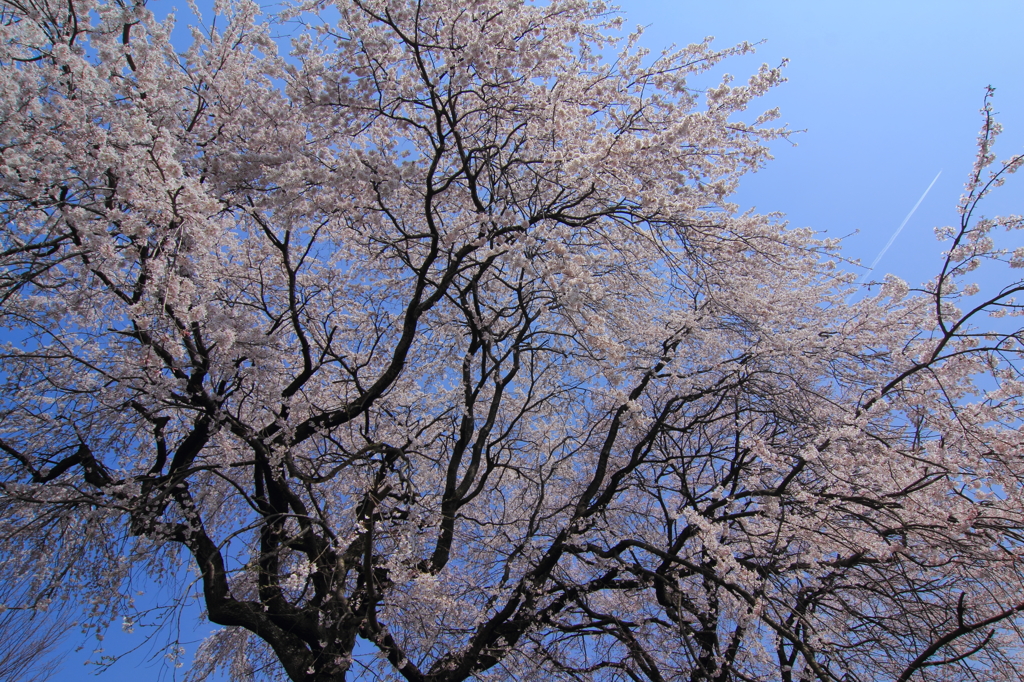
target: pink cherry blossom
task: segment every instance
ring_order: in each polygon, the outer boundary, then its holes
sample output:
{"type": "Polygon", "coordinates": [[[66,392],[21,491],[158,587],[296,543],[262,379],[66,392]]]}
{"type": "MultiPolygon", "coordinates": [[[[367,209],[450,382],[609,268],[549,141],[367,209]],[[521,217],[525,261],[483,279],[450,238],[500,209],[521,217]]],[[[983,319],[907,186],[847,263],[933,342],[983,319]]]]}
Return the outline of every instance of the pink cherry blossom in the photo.
{"type": "Polygon", "coordinates": [[[993,145],[999,130],[986,97],[979,153],[935,279],[918,289],[891,276],[849,305],[857,276],[838,268],[839,244],[729,203],[740,177],[768,161],[767,141],[788,135],[756,99],[782,81],[781,69],[765,66],[747,80],[712,79],[714,66],[752,46],[717,49],[709,41],[649,56],[603,3],[584,0],[345,0],[301,3],[270,19],[253,2],[224,0],[182,53],[143,2],[4,0],[0,25],[0,315],[7,339],[0,355],[0,527],[5,543],[0,570],[24,610],[71,598],[84,605],[88,626],[137,621],[131,576],[162,577],[186,565],[197,576],[209,620],[221,627],[203,644],[189,680],[223,668],[235,679],[341,680],[361,673],[404,680],[1017,680],[1024,607],[1024,482],[1019,313],[1021,250],[1006,239],[1021,217],[981,217],[980,202],[1022,164],[1020,157],[997,163],[993,145]],[[290,53],[280,56],[274,35],[292,32],[290,53]]]}

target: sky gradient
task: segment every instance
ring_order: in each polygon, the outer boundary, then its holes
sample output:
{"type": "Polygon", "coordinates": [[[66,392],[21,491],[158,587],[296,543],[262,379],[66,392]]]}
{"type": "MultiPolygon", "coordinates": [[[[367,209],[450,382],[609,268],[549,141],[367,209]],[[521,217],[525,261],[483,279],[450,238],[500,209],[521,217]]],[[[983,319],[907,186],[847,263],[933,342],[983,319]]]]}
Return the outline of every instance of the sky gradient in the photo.
{"type": "MultiPolygon", "coordinates": [[[[775,66],[787,59],[786,82],[764,99],[765,108],[781,107],[781,122],[800,132],[792,137],[795,147],[781,141],[773,145],[774,160],[762,171],[745,179],[737,198],[741,206],[786,213],[792,227],[812,227],[832,237],[847,237],[844,252],[869,266],[939,171],[943,173],[872,275],[893,272],[915,285],[934,274],[937,254],[942,250],[931,229],[957,221],[956,207],[974,158],[985,86],[996,87],[994,107],[1005,130],[996,149],[999,159],[1024,151],[1024,82],[1019,34],[1024,25],[1024,4],[999,0],[974,3],[944,1],[780,2],[733,1],[727,4],[636,0],[621,4],[629,26],[646,26],[644,43],[653,49],[673,43],[684,44],[712,34],[721,47],[745,41],[763,41],[756,54],[732,60],[722,66],[740,82],[762,62],[775,66]]],[[[1012,181],[991,199],[987,213],[1021,212],[1020,185],[1012,181]]]]}

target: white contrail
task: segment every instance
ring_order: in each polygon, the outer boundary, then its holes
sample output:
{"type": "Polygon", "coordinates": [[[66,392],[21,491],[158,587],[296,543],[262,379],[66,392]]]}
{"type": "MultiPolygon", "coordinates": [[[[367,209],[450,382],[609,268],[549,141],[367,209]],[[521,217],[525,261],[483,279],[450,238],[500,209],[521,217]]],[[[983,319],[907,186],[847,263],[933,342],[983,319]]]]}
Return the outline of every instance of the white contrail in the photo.
{"type": "Polygon", "coordinates": [[[888,242],[875,259],[868,270],[861,278],[858,284],[863,284],[867,276],[872,272],[908,222],[921,204],[941,174],[940,170],[903,221],[890,238],[888,242]]]}

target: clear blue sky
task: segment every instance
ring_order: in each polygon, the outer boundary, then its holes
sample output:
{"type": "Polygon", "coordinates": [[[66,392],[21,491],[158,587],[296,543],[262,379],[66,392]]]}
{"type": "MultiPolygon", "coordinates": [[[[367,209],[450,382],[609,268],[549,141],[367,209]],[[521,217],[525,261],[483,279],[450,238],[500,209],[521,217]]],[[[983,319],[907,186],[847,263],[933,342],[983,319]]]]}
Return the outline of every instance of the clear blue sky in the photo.
{"type": "MultiPolygon", "coordinates": [[[[809,226],[835,237],[850,235],[845,252],[869,265],[939,171],[941,177],[878,267],[878,274],[891,271],[915,285],[933,274],[933,256],[941,250],[931,228],[957,221],[955,209],[974,157],[984,86],[996,87],[995,107],[1006,130],[997,149],[1000,159],[1024,150],[1024,60],[1019,36],[1024,26],[1024,4],[1007,0],[953,1],[861,0],[850,2],[734,0],[728,3],[636,0],[622,4],[630,25],[645,25],[647,46],[692,42],[703,35],[714,35],[720,45],[765,40],[755,55],[736,60],[725,68],[740,80],[762,62],[775,65],[788,58],[787,81],[768,97],[765,105],[781,107],[782,121],[803,132],[793,138],[799,145],[775,144],[775,162],[743,183],[739,197],[741,205],[787,213],[793,226],[809,226]]],[[[991,211],[1020,213],[1024,208],[1014,202],[1024,178],[1009,184],[990,206],[991,211]]]]}
{"type": "MultiPolygon", "coordinates": [[[[747,178],[737,199],[742,206],[787,213],[793,226],[809,226],[835,237],[848,235],[846,254],[870,264],[940,170],[942,175],[878,267],[877,275],[891,271],[915,285],[932,274],[939,247],[931,228],[956,221],[955,208],[973,159],[985,85],[996,86],[995,108],[1005,129],[998,152],[1001,159],[1024,150],[1024,60],[1019,37],[1024,26],[1024,3],[1007,0],[950,1],[860,0],[856,2],[732,0],[728,3],[667,0],[621,2],[628,26],[647,25],[644,44],[655,51],[672,43],[686,44],[714,34],[720,47],[744,41],[766,40],[755,55],[729,61],[722,68],[742,80],[764,62],[775,65],[788,58],[787,81],[764,101],[764,108],[781,107],[782,121],[803,132],[793,137],[797,147],[782,142],[774,146],[775,160],[762,172],[747,178]]],[[[145,647],[98,678],[110,682],[182,679],[182,670],[139,667],[153,649],[145,647]]],[[[1013,203],[1024,183],[1023,177],[1010,182],[990,205],[990,212],[1024,212],[1024,202],[1013,203]]],[[[70,653],[58,681],[91,679],[81,664],[86,654],[70,653]]],[[[113,632],[104,643],[109,654],[132,647],[135,639],[113,632]]],[[[179,5],[179,22],[186,18],[185,0],[156,0],[150,7],[179,5]]]]}

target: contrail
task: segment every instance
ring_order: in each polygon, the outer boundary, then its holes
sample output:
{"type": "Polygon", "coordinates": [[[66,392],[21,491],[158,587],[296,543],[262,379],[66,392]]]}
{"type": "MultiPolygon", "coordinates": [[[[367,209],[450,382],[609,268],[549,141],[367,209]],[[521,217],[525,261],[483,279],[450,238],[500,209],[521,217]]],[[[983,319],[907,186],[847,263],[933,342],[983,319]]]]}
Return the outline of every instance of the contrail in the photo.
{"type": "Polygon", "coordinates": [[[888,242],[875,259],[868,270],[859,280],[858,284],[862,284],[868,275],[872,272],[899,235],[923,201],[941,174],[940,170],[903,221],[890,238],[888,242]]]}

